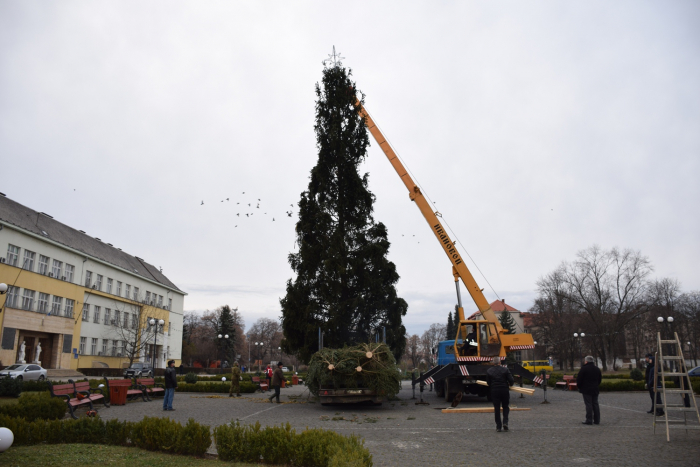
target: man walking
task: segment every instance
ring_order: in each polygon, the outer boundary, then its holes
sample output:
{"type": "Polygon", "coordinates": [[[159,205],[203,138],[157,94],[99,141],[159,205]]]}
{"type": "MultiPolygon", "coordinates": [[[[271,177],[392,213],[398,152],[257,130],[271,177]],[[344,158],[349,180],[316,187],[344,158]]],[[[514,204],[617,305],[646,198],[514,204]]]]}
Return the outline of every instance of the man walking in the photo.
{"type": "Polygon", "coordinates": [[[233,397],[234,389],[235,389],[237,398],[241,396],[240,389],[240,385],[241,373],[238,362],[234,362],[234,366],[232,368],[232,376],[230,388],[229,397],[233,397]]]}
{"type": "Polygon", "coordinates": [[[600,424],[600,413],[598,401],[599,391],[599,386],[602,380],[602,374],[600,370],[594,363],[594,358],[591,356],[586,356],[584,365],[579,372],[577,378],[577,386],[578,390],[583,396],[586,409],[586,420],[582,423],[586,425],[600,424]]]}
{"type": "Polygon", "coordinates": [[[280,389],[284,378],[282,370],[282,366],[283,366],[282,362],[278,362],[277,367],[274,371],[271,382],[272,386],[275,391],[273,395],[269,397],[270,402],[272,402],[272,399],[276,397],[276,401],[279,405],[280,401],[280,389]]]}
{"type": "Polygon", "coordinates": [[[656,392],[655,389],[658,385],[658,378],[655,378],[655,359],[653,354],[650,353],[646,355],[647,367],[645,373],[645,378],[651,401],[651,408],[647,413],[654,414],[654,399],[656,396],[656,403],[657,407],[655,415],[660,416],[664,415],[664,411],[660,404],[662,404],[660,392],[656,392]]]}
{"type": "Polygon", "coordinates": [[[514,384],[514,379],[507,367],[501,365],[501,361],[500,357],[494,357],[492,361],[493,365],[487,371],[488,384],[491,391],[491,396],[494,407],[495,420],[497,428],[496,432],[509,431],[508,425],[509,413],[509,387],[514,384]],[[501,406],[503,409],[503,424],[501,421],[501,406]]]}
{"type": "Polygon", "coordinates": [[[175,410],[172,406],[174,395],[175,389],[177,386],[177,378],[174,360],[168,360],[168,366],[165,371],[165,390],[163,402],[163,410],[171,411],[175,410]]]}

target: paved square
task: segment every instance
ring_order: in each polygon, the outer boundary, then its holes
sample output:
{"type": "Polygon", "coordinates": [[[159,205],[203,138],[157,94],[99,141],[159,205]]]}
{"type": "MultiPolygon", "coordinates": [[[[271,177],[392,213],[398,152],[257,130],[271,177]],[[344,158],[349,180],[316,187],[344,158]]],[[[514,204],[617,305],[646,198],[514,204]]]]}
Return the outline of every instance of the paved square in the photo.
{"type": "MultiPolygon", "coordinates": [[[[405,383],[398,400],[378,406],[325,406],[307,401],[308,391],[302,386],[282,389],[282,404],[270,404],[266,400],[270,393],[245,395],[241,398],[229,398],[225,395],[177,393],[174,402],[175,412],[163,412],[160,398],[147,403],[131,402],[124,406],[98,410],[101,417],[137,421],[146,416],[167,416],[185,423],[189,417],[213,427],[236,419],[246,424],[258,421],[265,426],[288,422],[299,431],[307,426],[331,429],[343,434],[355,433],[363,437],[376,466],[444,465],[567,465],[656,466],[661,465],[700,466],[700,431],[672,430],[670,443],[666,442],[664,425],[657,426],[657,434],[652,433],[652,416],[646,413],[650,406],[648,393],[602,393],[599,400],[601,407],[601,426],[586,426],[581,424],[585,417],[585,410],[581,395],[575,392],[548,390],[550,404],[542,405],[542,392],[539,388],[534,396],[522,398],[511,392],[511,405],[532,410],[511,412],[509,433],[496,433],[493,414],[443,414],[439,409],[449,406],[432,392],[423,393],[430,406],[415,406],[410,385],[405,383]]],[[[459,407],[489,406],[483,399],[465,399],[459,407]]]]}

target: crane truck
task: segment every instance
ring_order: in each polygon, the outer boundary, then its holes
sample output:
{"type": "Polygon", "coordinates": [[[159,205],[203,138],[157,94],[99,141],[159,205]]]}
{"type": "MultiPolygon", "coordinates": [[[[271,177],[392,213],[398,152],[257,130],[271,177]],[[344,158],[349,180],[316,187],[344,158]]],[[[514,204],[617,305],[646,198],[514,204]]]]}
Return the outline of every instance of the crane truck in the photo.
{"type": "MultiPolygon", "coordinates": [[[[441,214],[433,210],[418,186],[413,180],[391,146],[360,101],[356,99],[356,106],[367,128],[392,165],[407,189],[411,200],[415,203],[452,264],[452,273],[455,282],[457,298],[457,332],[453,340],[440,342],[438,350],[438,365],[413,380],[413,384],[423,385],[435,383],[437,395],[449,402],[459,394],[460,400],[462,394],[473,394],[490,399],[490,392],[487,387],[477,384],[476,380],[486,380],[486,373],[495,356],[504,360],[508,352],[535,348],[532,335],[527,333],[510,334],[505,331],[456,247],[440,221],[441,214]],[[466,320],[463,308],[459,283],[460,279],[470,295],[483,319],[477,320],[466,320]]],[[[508,365],[513,374],[542,384],[541,378],[516,363],[508,365]]]]}

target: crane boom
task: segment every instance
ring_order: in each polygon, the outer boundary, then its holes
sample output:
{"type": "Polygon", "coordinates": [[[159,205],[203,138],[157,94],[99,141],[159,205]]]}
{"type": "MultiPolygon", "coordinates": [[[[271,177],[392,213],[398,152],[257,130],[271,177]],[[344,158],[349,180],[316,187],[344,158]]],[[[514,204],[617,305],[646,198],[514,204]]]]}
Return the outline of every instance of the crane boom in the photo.
{"type": "MultiPolygon", "coordinates": [[[[448,257],[452,263],[455,282],[459,276],[484,319],[495,324],[499,335],[503,330],[499,321],[458,251],[455,245],[443,227],[436,212],[433,211],[420,189],[412,179],[392,148],[360,101],[358,99],[356,104],[359,108],[359,114],[363,118],[368,129],[409,191],[410,199],[415,202],[448,257]]],[[[463,309],[460,302],[458,310],[460,322],[465,320],[463,309]]]]}

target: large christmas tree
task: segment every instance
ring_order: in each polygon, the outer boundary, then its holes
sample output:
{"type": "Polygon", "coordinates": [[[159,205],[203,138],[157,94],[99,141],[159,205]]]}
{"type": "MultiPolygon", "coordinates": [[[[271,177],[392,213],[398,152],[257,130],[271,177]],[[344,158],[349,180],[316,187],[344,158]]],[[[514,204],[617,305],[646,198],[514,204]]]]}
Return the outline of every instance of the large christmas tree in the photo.
{"type": "Polygon", "coordinates": [[[405,329],[401,321],[407,310],[407,303],[397,296],[395,285],[399,278],[394,264],[387,259],[389,245],[386,226],[372,219],[374,196],[368,189],[368,174],[360,176],[357,166],[364,160],[369,142],[368,133],[356,106],[356,89],[348,71],[339,64],[324,69],[321,87],[316,85],[316,131],[318,160],[311,173],[308,190],[302,193],[299,205],[299,219],[296,228],[299,251],[289,255],[289,262],[297,277],[287,282],[287,294],[281,301],[284,338],[282,345],[285,352],[295,354],[306,362],[318,348],[318,329],[324,333],[324,347],[339,348],[350,344],[374,341],[376,336],[386,329],[386,342],[398,359],[405,347],[405,329]]]}

